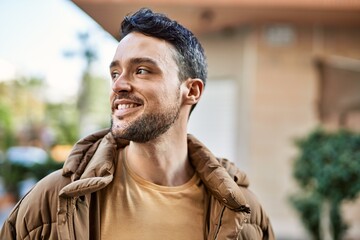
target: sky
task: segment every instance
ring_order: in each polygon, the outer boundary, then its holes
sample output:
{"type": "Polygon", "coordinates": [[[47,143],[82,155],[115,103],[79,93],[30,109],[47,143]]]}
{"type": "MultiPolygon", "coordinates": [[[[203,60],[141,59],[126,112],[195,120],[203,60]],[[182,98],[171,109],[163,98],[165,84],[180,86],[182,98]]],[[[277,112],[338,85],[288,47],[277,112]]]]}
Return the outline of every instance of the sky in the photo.
{"type": "Polygon", "coordinates": [[[81,57],[76,55],[71,58],[65,56],[64,52],[77,52],[81,51],[81,46],[78,39],[78,33],[87,32],[90,34],[90,43],[96,51],[99,59],[94,63],[93,74],[109,79],[108,66],[111,61],[117,45],[117,41],[105,31],[94,21],[73,3],[67,0],[0,0],[0,81],[5,81],[15,77],[23,76],[26,77],[39,77],[44,79],[48,87],[46,91],[46,98],[50,101],[62,101],[67,98],[76,94],[78,90],[81,74],[85,65],[85,61],[81,57]]]}

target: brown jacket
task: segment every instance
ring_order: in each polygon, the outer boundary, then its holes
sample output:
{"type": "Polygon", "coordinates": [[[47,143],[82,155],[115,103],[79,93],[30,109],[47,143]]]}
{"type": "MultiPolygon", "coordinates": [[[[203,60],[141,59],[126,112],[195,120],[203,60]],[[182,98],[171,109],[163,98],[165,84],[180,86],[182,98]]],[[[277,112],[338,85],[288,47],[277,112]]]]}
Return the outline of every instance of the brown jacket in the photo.
{"type": "MultiPolygon", "coordinates": [[[[56,171],[43,179],[17,204],[2,228],[0,234],[0,240],[21,239],[60,239],[64,240],[81,239],[100,239],[99,203],[97,191],[108,185],[113,179],[115,157],[119,149],[127,145],[127,141],[116,143],[108,130],[103,130],[80,140],[74,147],[62,170],[56,171]]],[[[188,148],[189,156],[194,167],[210,193],[206,203],[206,211],[204,239],[275,239],[268,217],[255,197],[248,189],[248,180],[245,174],[239,170],[231,163],[224,159],[218,159],[193,136],[188,135],[188,148]]]]}

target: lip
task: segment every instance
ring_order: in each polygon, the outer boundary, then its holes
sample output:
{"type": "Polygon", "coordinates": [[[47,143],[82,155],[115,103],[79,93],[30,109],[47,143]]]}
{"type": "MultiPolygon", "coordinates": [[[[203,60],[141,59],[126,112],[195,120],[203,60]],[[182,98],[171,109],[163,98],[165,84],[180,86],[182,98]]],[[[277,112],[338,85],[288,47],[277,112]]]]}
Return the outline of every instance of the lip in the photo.
{"type": "Polygon", "coordinates": [[[127,99],[116,99],[113,103],[113,107],[112,109],[114,116],[119,117],[123,117],[128,114],[132,113],[139,110],[142,106],[142,103],[139,103],[139,102],[127,99]],[[119,108],[120,105],[122,105],[123,106],[119,108]]]}

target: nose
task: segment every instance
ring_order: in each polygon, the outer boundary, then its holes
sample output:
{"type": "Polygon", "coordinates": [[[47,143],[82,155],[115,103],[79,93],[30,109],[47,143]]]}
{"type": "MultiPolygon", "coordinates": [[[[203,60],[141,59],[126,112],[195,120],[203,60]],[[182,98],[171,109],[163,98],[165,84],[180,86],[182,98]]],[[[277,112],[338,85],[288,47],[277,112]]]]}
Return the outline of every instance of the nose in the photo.
{"type": "Polygon", "coordinates": [[[121,74],[112,84],[112,89],[115,93],[126,92],[130,92],[132,89],[129,79],[124,75],[126,74],[121,74]]]}

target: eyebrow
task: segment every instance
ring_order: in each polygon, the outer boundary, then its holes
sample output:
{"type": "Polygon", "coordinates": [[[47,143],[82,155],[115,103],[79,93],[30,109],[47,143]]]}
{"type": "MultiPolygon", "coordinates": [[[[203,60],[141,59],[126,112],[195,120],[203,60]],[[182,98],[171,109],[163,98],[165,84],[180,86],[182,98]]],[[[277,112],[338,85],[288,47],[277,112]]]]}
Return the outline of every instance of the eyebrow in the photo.
{"type": "MultiPolygon", "coordinates": [[[[152,59],[150,58],[144,57],[142,58],[133,58],[129,60],[130,64],[135,64],[133,65],[140,64],[150,64],[156,66],[158,66],[158,63],[152,59]]],[[[117,60],[113,60],[115,61],[112,61],[109,67],[111,68],[120,66],[120,62],[117,60]]]]}
{"type": "Polygon", "coordinates": [[[119,62],[120,61],[115,60],[111,62],[109,68],[112,68],[120,65],[119,62]]]}

